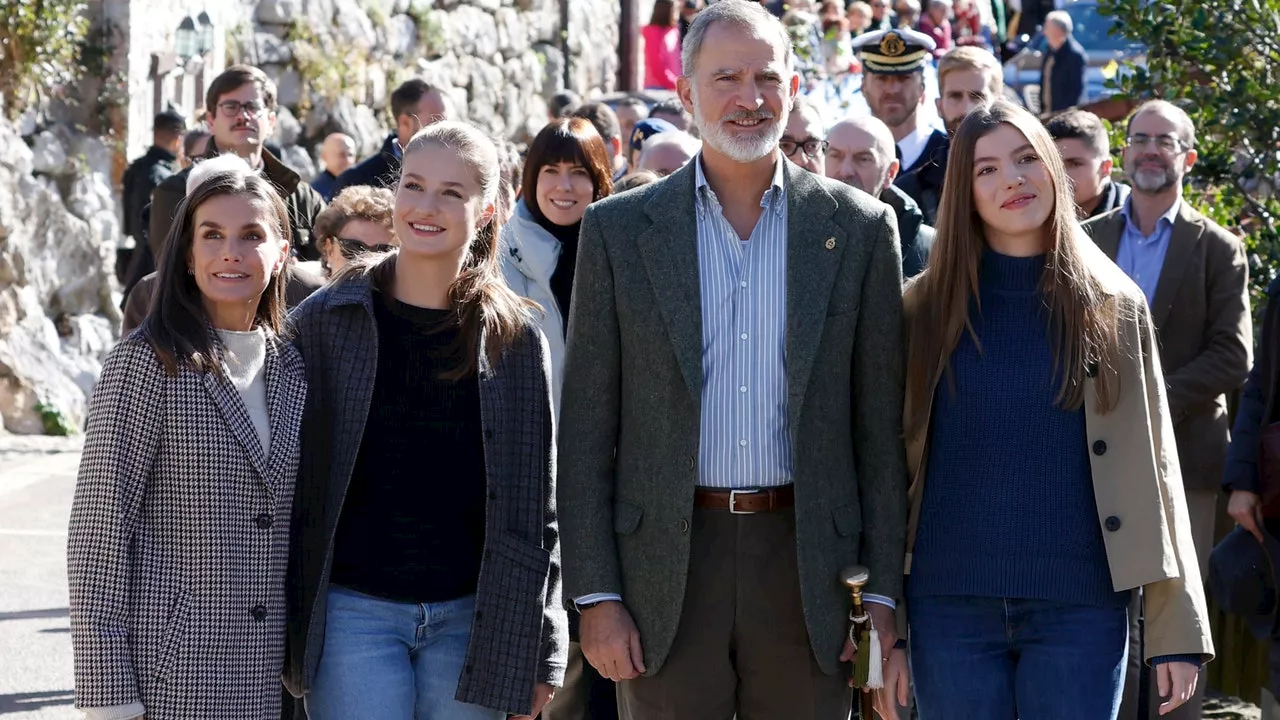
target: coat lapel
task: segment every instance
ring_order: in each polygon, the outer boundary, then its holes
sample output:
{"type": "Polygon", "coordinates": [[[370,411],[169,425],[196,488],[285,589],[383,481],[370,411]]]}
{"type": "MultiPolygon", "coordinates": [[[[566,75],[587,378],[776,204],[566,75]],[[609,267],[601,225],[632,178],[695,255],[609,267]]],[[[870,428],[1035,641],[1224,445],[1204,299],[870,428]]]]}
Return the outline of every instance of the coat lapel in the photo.
{"type": "Polygon", "coordinates": [[[209,371],[202,374],[204,384],[231,432],[246,452],[254,468],[265,481],[268,476],[268,465],[267,456],[245,406],[238,392],[227,379],[209,371]]]}
{"type": "Polygon", "coordinates": [[[787,344],[786,357],[791,428],[796,428],[816,354],[825,326],[826,313],[835,279],[844,251],[851,240],[831,219],[838,206],[835,200],[810,174],[787,161],[784,165],[787,178],[788,227],[787,247],[787,344]]]}
{"type": "Polygon", "coordinates": [[[1157,328],[1164,328],[1171,312],[1177,293],[1189,264],[1199,243],[1203,226],[1188,212],[1189,208],[1184,200],[1181,205],[1171,231],[1169,242],[1154,296],[1151,303],[1152,316],[1157,328]]]}
{"type": "Polygon", "coordinates": [[[638,249],[646,268],[662,316],[667,326],[670,341],[695,403],[702,395],[702,317],[697,238],[697,223],[694,196],[696,159],[656,187],[644,210],[652,224],[637,237],[638,249]]]}
{"type": "Polygon", "coordinates": [[[269,342],[267,347],[265,376],[270,423],[270,452],[267,461],[269,484],[274,485],[282,479],[291,456],[289,445],[295,443],[305,401],[305,381],[298,357],[295,353],[284,354],[275,342],[269,342]]]}

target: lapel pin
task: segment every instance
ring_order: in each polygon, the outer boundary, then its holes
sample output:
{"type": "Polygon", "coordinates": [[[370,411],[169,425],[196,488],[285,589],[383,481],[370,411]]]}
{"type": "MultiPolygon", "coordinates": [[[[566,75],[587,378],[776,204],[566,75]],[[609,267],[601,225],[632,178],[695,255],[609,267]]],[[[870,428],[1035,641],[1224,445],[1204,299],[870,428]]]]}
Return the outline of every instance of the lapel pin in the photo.
{"type": "Polygon", "coordinates": [[[836,239],[833,237],[831,237],[826,240],[825,245],[826,250],[833,250],[836,246],[836,239]]]}

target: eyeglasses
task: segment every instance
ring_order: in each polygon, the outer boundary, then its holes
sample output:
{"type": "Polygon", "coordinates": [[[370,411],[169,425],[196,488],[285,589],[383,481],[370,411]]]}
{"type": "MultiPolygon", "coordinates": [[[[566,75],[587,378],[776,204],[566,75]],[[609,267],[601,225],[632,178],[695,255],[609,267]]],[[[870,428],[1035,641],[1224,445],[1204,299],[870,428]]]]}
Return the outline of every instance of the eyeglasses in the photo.
{"type": "Polygon", "coordinates": [[[1136,134],[1128,137],[1127,142],[1130,147],[1141,149],[1154,144],[1162,152],[1166,154],[1174,154],[1191,147],[1172,135],[1151,136],[1144,134],[1136,134]]]}
{"type": "Polygon", "coordinates": [[[816,158],[827,149],[828,143],[823,140],[812,139],[801,142],[792,140],[784,139],[779,141],[779,147],[787,157],[793,157],[797,151],[802,149],[806,156],[812,158],[816,158]]]}
{"type": "Polygon", "coordinates": [[[395,250],[396,246],[388,244],[367,245],[359,240],[347,238],[336,237],[332,239],[338,243],[340,251],[344,258],[350,260],[366,253],[386,253],[395,250]]]}
{"type": "Polygon", "coordinates": [[[266,105],[261,102],[256,100],[241,102],[231,100],[219,102],[217,106],[224,116],[229,117],[238,117],[243,112],[247,111],[250,116],[256,116],[266,109],[266,105]]]}

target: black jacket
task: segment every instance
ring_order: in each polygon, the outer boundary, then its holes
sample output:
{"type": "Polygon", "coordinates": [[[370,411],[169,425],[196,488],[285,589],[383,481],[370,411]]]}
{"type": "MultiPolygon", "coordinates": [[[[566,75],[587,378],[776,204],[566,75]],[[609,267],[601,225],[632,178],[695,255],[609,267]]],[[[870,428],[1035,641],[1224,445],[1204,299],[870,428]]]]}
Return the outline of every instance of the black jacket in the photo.
{"type": "Polygon", "coordinates": [[[143,210],[151,201],[152,191],[165,180],[179,171],[176,156],[164,149],[153,145],[146,153],[131,164],[123,175],[123,232],[140,244],[146,241],[146,224],[143,220],[143,210]]]}
{"type": "Polygon", "coordinates": [[[1065,43],[1057,50],[1050,50],[1046,53],[1041,72],[1042,99],[1047,88],[1049,92],[1049,103],[1042,102],[1042,113],[1056,113],[1084,103],[1085,99],[1085,75],[1088,64],[1088,57],[1083,47],[1073,37],[1069,37],[1065,43]],[[1052,60],[1053,66],[1049,72],[1049,65],[1052,60]]]}
{"type": "MultiPolygon", "coordinates": [[[[275,185],[287,208],[291,227],[293,252],[302,260],[320,260],[320,254],[311,237],[311,231],[316,217],[326,205],[321,196],[294,171],[279,161],[275,155],[265,149],[262,153],[263,175],[275,185]]],[[[153,192],[148,242],[158,267],[161,250],[173,221],[178,206],[186,194],[186,184],[190,167],[162,182],[153,192]]],[[[221,154],[211,138],[204,158],[212,158],[221,154]]]]}
{"type": "Polygon", "coordinates": [[[1222,484],[1225,491],[1240,490],[1263,494],[1258,462],[1262,429],[1276,420],[1277,374],[1280,370],[1276,364],[1280,356],[1280,278],[1276,278],[1267,289],[1268,301],[1262,326],[1260,342],[1257,347],[1255,361],[1244,386],[1231,432],[1231,440],[1225,464],[1222,484]]]}
{"type": "Polygon", "coordinates": [[[1108,180],[1104,191],[1102,200],[1086,219],[1097,217],[1122,208],[1130,195],[1131,188],[1126,184],[1108,180]]]}
{"type": "Polygon", "coordinates": [[[393,132],[387,138],[378,154],[366,159],[342,173],[337,179],[332,192],[335,197],[345,187],[364,185],[379,188],[394,188],[399,179],[401,156],[397,135],[393,132]]]}
{"type": "Polygon", "coordinates": [[[898,187],[891,185],[879,195],[879,199],[889,205],[896,214],[902,253],[902,269],[904,278],[911,278],[922,272],[927,264],[929,254],[935,238],[935,229],[924,222],[924,215],[914,200],[898,187]]]}
{"type": "MultiPolygon", "coordinates": [[[[928,141],[923,152],[912,166],[901,170],[893,184],[906,193],[917,205],[923,214],[926,224],[931,225],[935,223],[943,185],[945,178],[949,144],[946,134],[935,129],[928,141]]],[[[902,153],[894,145],[900,162],[902,153]]]]}

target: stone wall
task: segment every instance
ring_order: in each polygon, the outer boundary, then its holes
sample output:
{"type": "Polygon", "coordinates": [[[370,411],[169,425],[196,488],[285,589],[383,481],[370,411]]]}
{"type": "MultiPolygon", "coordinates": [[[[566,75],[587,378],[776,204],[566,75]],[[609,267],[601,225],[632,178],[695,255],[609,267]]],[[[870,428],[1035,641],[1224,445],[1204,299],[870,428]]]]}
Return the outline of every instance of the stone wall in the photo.
{"type": "Polygon", "coordinates": [[[284,159],[309,179],[316,171],[318,145],[329,132],[344,131],[356,138],[361,156],[376,152],[390,125],[387,96],[398,83],[417,75],[446,89],[461,115],[495,135],[526,142],[546,121],[546,99],[566,86],[587,97],[615,89],[618,0],[568,0],[567,58],[563,50],[560,0],[92,0],[88,6],[104,61],[104,75],[86,78],[72,93],[78,101],[27,114],[17,126],[0,119],[0,431],[28,434],[73,430],[83,425],[88,397],[118,333],[120,288],[112,273],[116,248],[122,241],[117,181],[124,166],[150,146],[152,116],[171,103],[194,120],[200,114],[207,85],[232,61],[260,65],[278,82],[281,105],[275,140],[284,148],[284,159]],[[173,50],[182,19],[203,13],[213,21],[213,44],[202,53],[182,59],[173,50]],[[76,125],[114,134],[105,140],[68,129],[76,125]]]}
{"type": "Polygon", "coordinates": [[[616,87],[618,0],[564,0],[568,10],[567,61],[563,51],[561,0],[236,0],[214,3],[203,0],[95,0],[93,13],[115,29],[115,66],[126,78],[128,102],[124,150],[129,160],[144,153],[150,142],[150,117],[170,103],[192,118],[198,117],[208,83],[232,61],[261,66],[278,84],[282,109],[276,141],[287,148],[286,159],[309,178],[315,171],[316,146],[329,131],[344,131],[356,138],[360,155],[376,152],[390,123],[386,110],[391,89],[414,75],[446,88],[463,116],[497,135],[520,141],[530,139],[546,120],[546,99],[566,86],[585,96],[610,92],[616,87]],[[173,56],[175,34],[184,17],[195,17],[205,11],[216,27],[214,48],[189,60],[173,56]]]}
{"type": "Polygon", "coordinates": [[[239,60],[260,66],[278,82],[282,110],[276,139],[285,148],[286,160],[309,178],[315,171],[316,146],[329,132],[342,131],[355,137],[360,156],[376,152],[392,123],[387,109],[389,93],[400,83],[416,75],[447,90],[461,116],[494,134],[520,141],[529,140],[546,121],[546,99],[567,86],[585,96],[614,90],[617,67],[617,0],[567,0],[569,58],[561,51],[561,0],[261,0],[254,9],[252,27],[230,37],[230,54],[239,60]]]}
{"type": "Polygon", "coordinates": [[[116,202],[110,182],[112,151],[102,141],[57,127],[36,134],[30,147],[15,127],[0,118],[0,421],[0,430],[26,434],[63,432],[83,425],[88,395],[100,372],[102,361],[115,339],[120,318],[113,301],[110,271],[119,234],[116,202]]]}

